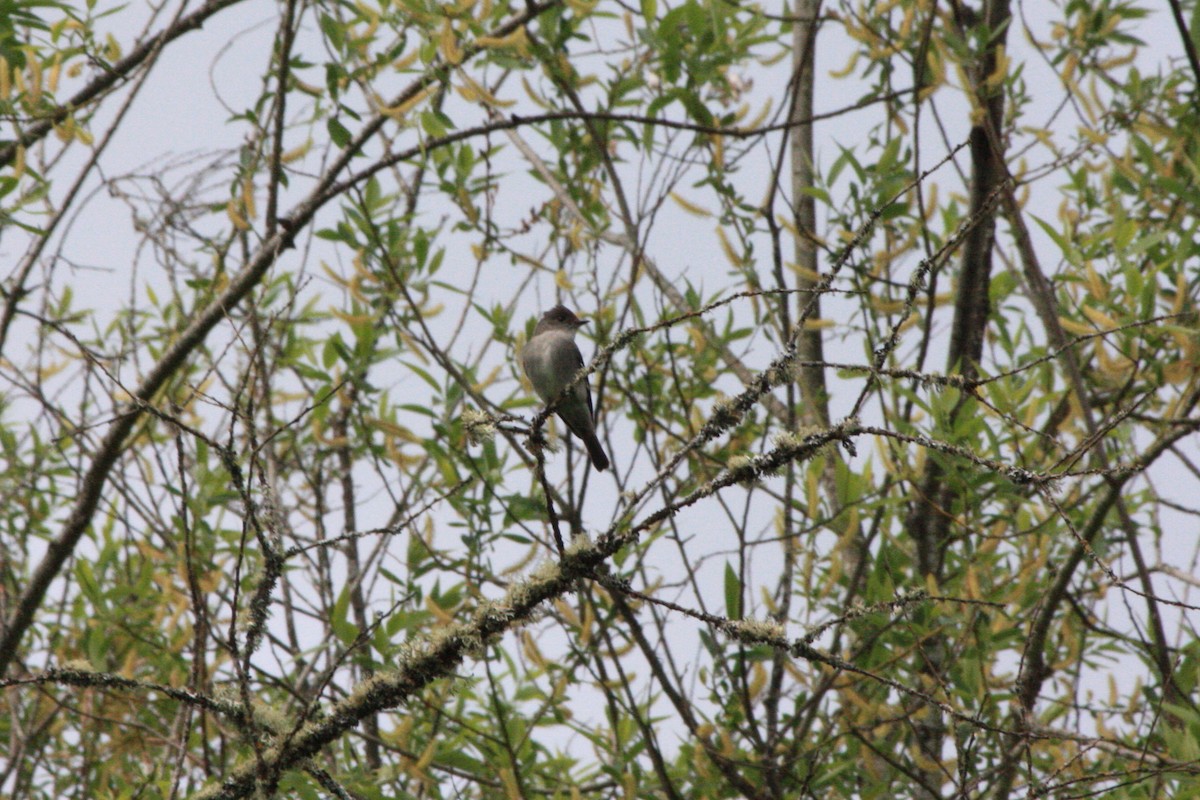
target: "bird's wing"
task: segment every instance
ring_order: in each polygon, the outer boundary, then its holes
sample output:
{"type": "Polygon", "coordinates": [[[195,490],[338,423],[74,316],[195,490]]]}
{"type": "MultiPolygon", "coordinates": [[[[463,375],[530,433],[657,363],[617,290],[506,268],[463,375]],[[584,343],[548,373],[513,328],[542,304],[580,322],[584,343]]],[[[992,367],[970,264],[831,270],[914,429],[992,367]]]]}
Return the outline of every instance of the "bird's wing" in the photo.
{"type": "MultiPolygon", "coordinates": [[[[589,417],[594,420],[595,418],[590,388],[590,381],[586,377],[580,381],[586,401],[589,417]]],[[[585,366],[581,351],[576,345],[574,348],[575,370],[576,373],[585,366]]]]}

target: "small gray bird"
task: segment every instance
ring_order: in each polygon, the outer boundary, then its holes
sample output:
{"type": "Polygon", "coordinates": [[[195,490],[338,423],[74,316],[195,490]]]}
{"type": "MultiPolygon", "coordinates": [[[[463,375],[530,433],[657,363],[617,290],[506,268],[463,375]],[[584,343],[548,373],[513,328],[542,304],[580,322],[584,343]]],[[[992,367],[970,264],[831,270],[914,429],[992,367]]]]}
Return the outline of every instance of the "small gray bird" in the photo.
{"type": "MultiPolygon", "coordinates": [[[[534,333],[522,351],[521,358],[524,370],[535,390],[544,402],[549,403],[559,399],[566,387],[584,365],[582,355],[574,340],[576,330],[587,323],[563,305],[558,305],[545,313],[534,329],[534,333]]],[[[557,404],[556,413],[570,431],[583,442],[596,469],[602,471],[609,467],[610,462],[596,434],[590,390],[587,379],[575,383],[570,393],[557,404]]]]}

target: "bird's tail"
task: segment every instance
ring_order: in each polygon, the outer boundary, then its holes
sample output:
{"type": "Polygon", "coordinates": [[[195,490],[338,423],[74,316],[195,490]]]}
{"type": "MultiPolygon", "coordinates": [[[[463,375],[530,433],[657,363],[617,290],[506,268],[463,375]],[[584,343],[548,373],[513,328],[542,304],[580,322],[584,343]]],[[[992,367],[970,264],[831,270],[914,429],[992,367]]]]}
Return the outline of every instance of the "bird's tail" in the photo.
{"type": "Polygon", "coordinates": [[[599,471],[603,471],[609,468],[610,462],[597,436],[593,434],[583,438],[584,443],[589,454],[593,466],[599,471]]]}

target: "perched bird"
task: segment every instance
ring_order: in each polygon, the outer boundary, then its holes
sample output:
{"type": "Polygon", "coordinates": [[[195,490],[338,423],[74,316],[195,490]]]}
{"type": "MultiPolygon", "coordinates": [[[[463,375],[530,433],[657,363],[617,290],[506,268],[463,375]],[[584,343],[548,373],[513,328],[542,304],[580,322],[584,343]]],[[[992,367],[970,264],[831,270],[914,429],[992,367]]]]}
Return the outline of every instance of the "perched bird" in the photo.
{"type": "Polygon", "coordinates": [[[521,359],[524,370],[539,397],[547,404],[559,400],[555,412],[572,433],[584,443],[595,469],[602,471],[609,467],[610,462],[596,434],[590,390],[586,378],[576,382],[569,393],[563,398],[563,391],[584,365],[582,355],[574,340],[576,330],[588,322],[579,318],[561,303],[545,313],[535,327],[533,335],[522,350],[521,359]]]}

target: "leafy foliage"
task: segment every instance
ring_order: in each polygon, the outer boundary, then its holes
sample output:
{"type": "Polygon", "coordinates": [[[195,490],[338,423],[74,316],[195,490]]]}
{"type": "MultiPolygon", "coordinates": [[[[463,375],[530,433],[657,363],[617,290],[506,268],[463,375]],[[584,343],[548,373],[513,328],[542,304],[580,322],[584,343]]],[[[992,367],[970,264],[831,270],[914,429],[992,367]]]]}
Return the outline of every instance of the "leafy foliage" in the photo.
{"type": "Polygon", "coordinates": [[[11,262],[0,305],[0,682],[1,794],[13,797],[440,797],[1175,798],[1198,792],[1200,657],[1194,634],[1197,384],[1197,159],[1192,32],[1137,2],[1043,4],[1034,18],[1004,2],[795,3],[788,9],[718,0],[498,0],[275,3],[269,33],[240,0],[141,7],[43,1],[0,5],[0,229],[11,262]],[[560,301],[584,315],[599,428],[615,470],[598,475],[524,387],[516,359],[540,312],[560,301]],[[201,138],[151,145],[169,112],[146,96],[182,101],[201,138]],[[197,51],[208,53],[212,84],[189,95],[197,51]]]}

